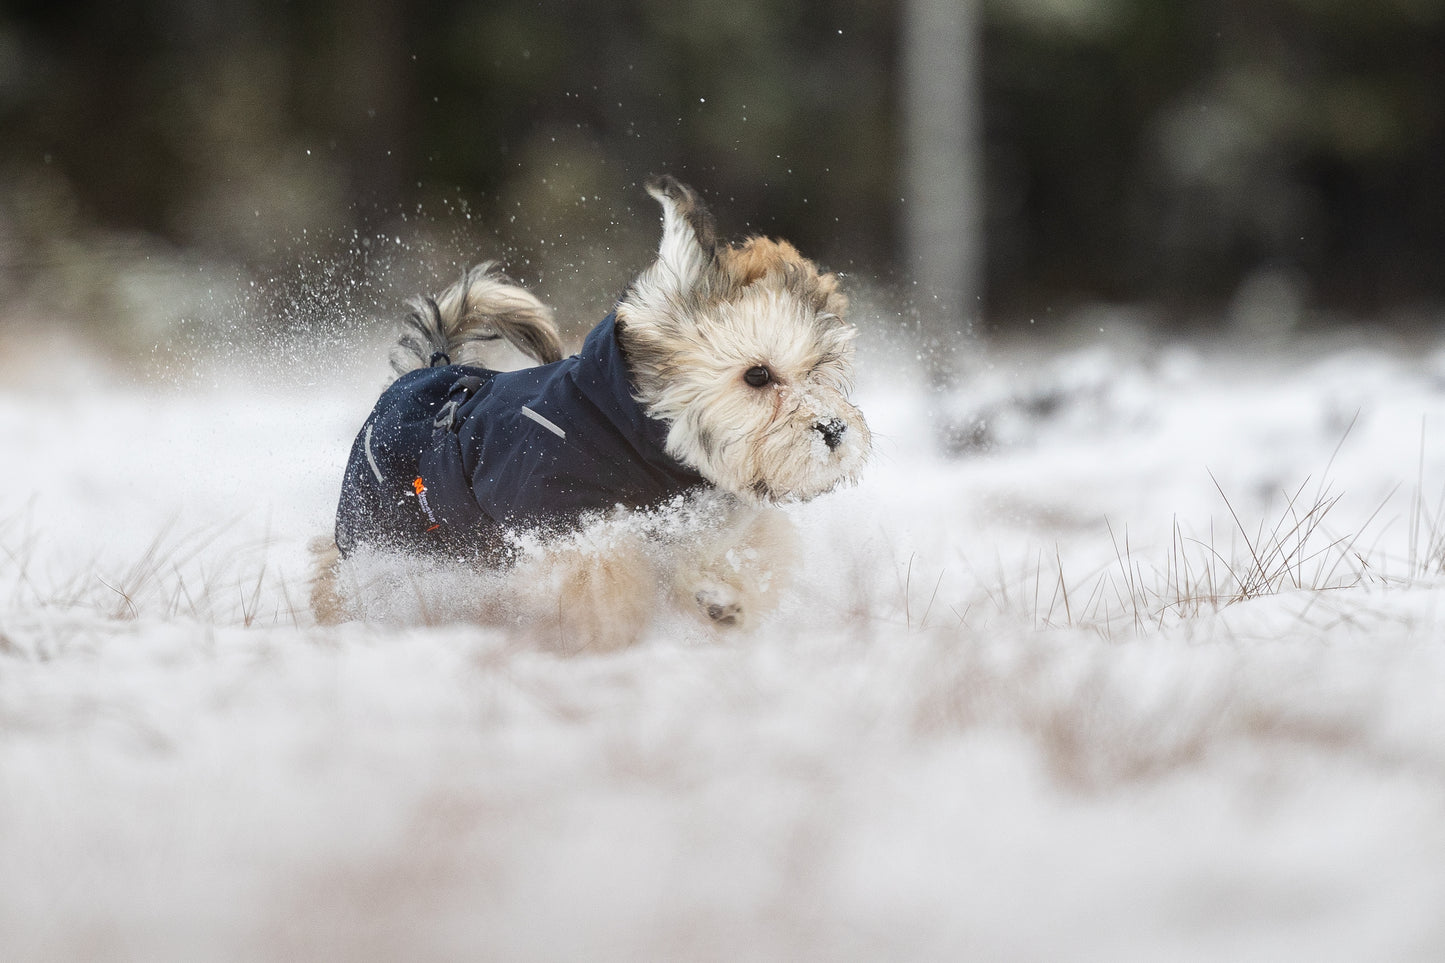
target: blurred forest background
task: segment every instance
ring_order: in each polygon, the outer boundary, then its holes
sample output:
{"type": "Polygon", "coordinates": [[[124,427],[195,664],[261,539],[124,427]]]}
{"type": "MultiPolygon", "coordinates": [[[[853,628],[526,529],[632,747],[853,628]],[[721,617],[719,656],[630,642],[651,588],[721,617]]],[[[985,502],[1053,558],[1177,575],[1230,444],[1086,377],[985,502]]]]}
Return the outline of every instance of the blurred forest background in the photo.
{"type": "Polygon", "coordinates": [[[72,320],[112,338],[148,337],[174,317],[244,308],[253,318],[304,320],[310,310],[396,313],[396,294],[433,286],[470,261],[493,255],[564,310],[573,330],[592,324],[655,243],[657,212],[637,185],[648,173],[670,171],[704,190],[727,232],[788,236],[809,256],[919,310],[917,241],[909,241],[909,213],[938,207],[909,161],[909,123],[928,122],[929,102],[905,91],[911,48],[931,39],[958,45],[959,71],[914,67],[965,89],[959,163],[983,254],[973,282],[965,265],[943,308],[998,332],[1062,319],[1092,303],[1136,305],[1158,326],[1226,325],[1262,302],[1278,326],[1365,321],[1398,326],[1434,324],[1445,299],[1445,0],[987,0],[942,32],[906,27],[912,0],[484,0],[96,0],[74,3],[9,0],[0,12],[0,323],[72,320]]]}

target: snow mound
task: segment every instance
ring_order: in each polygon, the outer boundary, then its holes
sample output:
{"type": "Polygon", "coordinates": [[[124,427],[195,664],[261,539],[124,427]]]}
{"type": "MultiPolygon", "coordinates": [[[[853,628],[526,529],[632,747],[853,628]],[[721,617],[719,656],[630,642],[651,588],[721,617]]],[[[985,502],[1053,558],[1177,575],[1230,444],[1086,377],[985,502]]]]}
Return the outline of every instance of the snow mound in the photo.
{"type": "Polygon", "coordinates": [[[397,604],[389,618],[319,629],[306,613],[307,541],[328,529],[343,461],[375,381],[145,389],[106,383],[60,398],[0,383],[0,450],[24,455],[0,503],[0,942],[11,959],[941,959],[1282,960],[1431,959],[1445,953],[1445,837],[1438,811],[1445,784],[1442,484],[1445,480],[1445,353],[1317,343],[1269,353],[1218,346],[997,350],[982,374],[937,398],[899,372],[875,372],[859,391],[879,448],[863,485],[789,509],[809,548],[794,593],[753,635],[715,635],[682,620],[661,620],[643,645],[609,657],[560,658],[511,628],[469,625],[463,595],[480,583],[431,571],[399,580],[457,608],[397,604]]]}

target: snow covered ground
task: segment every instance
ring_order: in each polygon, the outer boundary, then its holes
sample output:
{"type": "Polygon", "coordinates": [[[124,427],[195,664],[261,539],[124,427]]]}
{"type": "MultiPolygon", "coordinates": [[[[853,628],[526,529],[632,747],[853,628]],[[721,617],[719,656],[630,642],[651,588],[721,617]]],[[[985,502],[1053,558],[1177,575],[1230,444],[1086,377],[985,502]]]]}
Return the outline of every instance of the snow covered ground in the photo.
{"type": "Polygon", "coordinates": [[[792,599],[753,636],[716,638],[680,619],[664,619],[645,643],[620,655],[566,659],[529,647],[522,633],[452,624],[314,628],[305,611],[306,540],[327,529],[346,447],[384,377],[381,352],[307,368],[304,352],[273,373],[264,354],[180,374],[161,362],[148,378],[12,338],[0,364],[0,942],[5,960],[636,960],[1434,960],[1445,957],[1445,522],[1445,343],[1319,337],[1296,344],[1168,345],[1110,335],[984,349],[957,392],[934,398],[873,330],[863,344],[860,401],[877,433],[878,455],[864,485],[791,510],[811,549],[792,599]]]}

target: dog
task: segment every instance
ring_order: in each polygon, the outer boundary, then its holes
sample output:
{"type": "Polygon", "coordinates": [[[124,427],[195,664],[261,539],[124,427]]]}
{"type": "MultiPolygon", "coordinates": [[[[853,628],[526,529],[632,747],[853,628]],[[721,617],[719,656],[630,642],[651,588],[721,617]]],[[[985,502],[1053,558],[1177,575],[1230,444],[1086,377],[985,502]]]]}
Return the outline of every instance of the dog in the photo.
{"type": "Polygon", "coordinates": [[[663,230],[656,258],[631,284],[574,356],[563,358],[557,329],[547,307],[488,263],[477,266],[439,296],[417,300],[391,360],[399,376],[384,392],[356,437],[342,483],[333,539],[322,545],[311,600],[319,622],[335,622],[355,614],[357,590],[343,586],[346,560],[363,553],[403,554],[445,560],[492,575],[475,610],[480,618],[549,622],[557,646],[569,652],[615,650],[638,640],[663,595],[713,627],[747,627],[775,607],[797,555],[796,540],[782,505],[812,498],[857,480],[871,453],[871,431],[851,401],[855,328],[843,318],[848,305],[835,274],[822,272],[787,242],[754,236],[735,244],[719,243],[712,216],[695,190],[666,175],[649,179],[645,189],[662,206],[663,230]],[[488,360],[507,343],[537,364],[514,371],[497,371],[488,360]]]}

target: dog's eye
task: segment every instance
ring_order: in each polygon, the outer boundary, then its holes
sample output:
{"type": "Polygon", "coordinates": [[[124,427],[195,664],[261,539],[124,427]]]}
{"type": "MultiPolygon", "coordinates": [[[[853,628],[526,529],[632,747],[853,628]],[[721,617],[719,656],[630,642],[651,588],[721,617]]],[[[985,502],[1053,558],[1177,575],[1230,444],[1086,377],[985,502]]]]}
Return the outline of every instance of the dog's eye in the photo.
{"type": "Polygon", "coordinates": [[[768,384],[772,379],[772,373],[767,367],[761,366],[756,366],[747,370],[744,375],[744,380],[751,386],[760,388],[768,384]]]}

